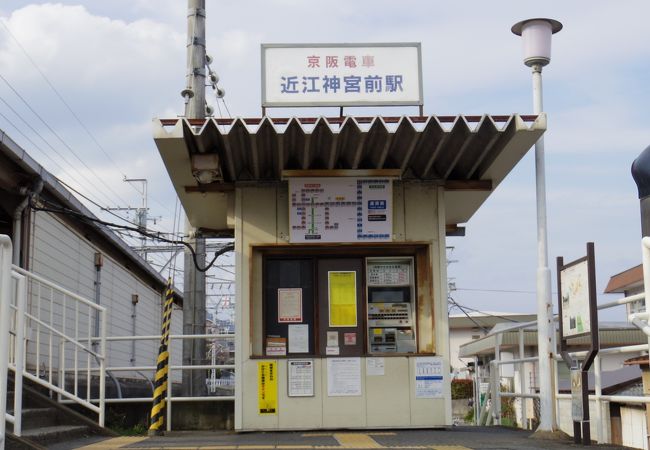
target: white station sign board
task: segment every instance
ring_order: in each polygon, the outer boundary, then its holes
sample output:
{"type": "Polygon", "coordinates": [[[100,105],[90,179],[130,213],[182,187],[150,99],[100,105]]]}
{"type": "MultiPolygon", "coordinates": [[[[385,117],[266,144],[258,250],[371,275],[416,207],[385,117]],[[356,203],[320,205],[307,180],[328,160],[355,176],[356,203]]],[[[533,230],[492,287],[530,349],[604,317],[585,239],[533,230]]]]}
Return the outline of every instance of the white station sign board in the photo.
{"type": "Polygon", "coordinates": [[[307,106],[370,106],[393,105],[423,105],[420,43],[394,43],[390,44],[262,44],[262,107],[307,106]]]}
{"type": "Polygon", "coordinates": [[[381,242],[392,241],[392,180],[388,178],[359,178],[353,177],[331,178],[324,177],[320,178],[289,178],[289,186],[290,242],[295,243],[344,242],[381,242]]]}

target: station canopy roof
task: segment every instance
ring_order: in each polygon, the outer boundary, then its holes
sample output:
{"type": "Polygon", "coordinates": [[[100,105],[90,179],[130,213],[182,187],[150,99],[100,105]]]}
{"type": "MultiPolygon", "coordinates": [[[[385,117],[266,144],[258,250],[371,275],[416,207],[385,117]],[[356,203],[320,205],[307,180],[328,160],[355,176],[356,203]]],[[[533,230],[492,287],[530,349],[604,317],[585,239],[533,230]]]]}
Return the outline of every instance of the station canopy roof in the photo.
{"type": "Polygon", "coordinates": [[[450,235],[467,221],[546,130],[546,115],[429,116],[312,118],[198,119],[154,119],[154,139],[173,184],[192,225],[203,230],[222,231],[228,228],[228,192],[241,185],[279,182],[288,176],[393,176],[402,180],[418,180],[434,182],[445,187],[446,217],[447,230],[450,235]],[[221,179],[203,185],[192,175],[193,154],[217,154],[221,179]]]}

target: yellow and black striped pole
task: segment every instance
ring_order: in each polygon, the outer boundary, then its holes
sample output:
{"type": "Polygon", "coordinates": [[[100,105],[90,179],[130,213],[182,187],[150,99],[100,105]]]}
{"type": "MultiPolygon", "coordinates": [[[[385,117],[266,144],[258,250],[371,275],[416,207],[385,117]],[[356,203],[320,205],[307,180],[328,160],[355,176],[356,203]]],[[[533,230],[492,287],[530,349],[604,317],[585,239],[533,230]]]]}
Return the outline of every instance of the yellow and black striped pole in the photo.
{"type": "Polygon", "coordinates": [[[151,413],[151,421],[149,431],[149,435],[156,435],[160,434],[164,431],[164,427],[166,410],[166,401],[168,385],[168,372],[169,358],[168,347],[172,312],[173,298],[172,278],[169,278],[166,290],[166,295],[163,310],[160,344],[157,361],[157,366],[154,383],[153,403],[151,413]]]}

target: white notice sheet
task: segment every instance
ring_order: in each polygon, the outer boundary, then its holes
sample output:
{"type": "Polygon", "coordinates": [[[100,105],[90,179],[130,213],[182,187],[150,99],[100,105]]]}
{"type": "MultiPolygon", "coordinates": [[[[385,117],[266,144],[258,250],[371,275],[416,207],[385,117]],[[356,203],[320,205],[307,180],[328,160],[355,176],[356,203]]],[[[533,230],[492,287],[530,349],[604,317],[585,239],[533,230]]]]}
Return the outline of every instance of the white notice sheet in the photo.
{"type": "Polygon", "coordinates": [[[327,365],[328,396],[334,397],[337,396],[361,396],[361,359],[357,357],[349,357],[347,358],[327,358],[327,365]]]}
{"type": "Polygon", "coordinates": [[[309,353],[309,325],[305,324],[301,324],[299,325],[288,325],[288,349],[289,353],[309,353]]]}
{"type": "Polygon", "coordinates": [[[381,357],[367,357],[366,360],[366,376],[381,376],[385,375],[385,359],[381,357]]]}
{"type": "Polygon", "coordinates": [[[288,363],[288,397],[295,397],[314,396],[314,379],[313,360],[289,360],[288,363]]]}

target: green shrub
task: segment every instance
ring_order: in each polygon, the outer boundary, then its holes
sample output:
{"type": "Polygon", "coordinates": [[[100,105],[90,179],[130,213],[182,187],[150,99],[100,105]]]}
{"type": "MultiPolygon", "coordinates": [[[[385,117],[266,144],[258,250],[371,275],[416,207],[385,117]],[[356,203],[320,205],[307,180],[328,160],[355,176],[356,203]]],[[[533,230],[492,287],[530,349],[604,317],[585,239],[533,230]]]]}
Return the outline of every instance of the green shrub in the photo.
{"type": "Polygon", "coordinates": [[[453,379],[451,383],[451,387],[452,399],[464,399],[473,398],[474,394],[474,389],[473,380],[465,379],[453,379]]]}

